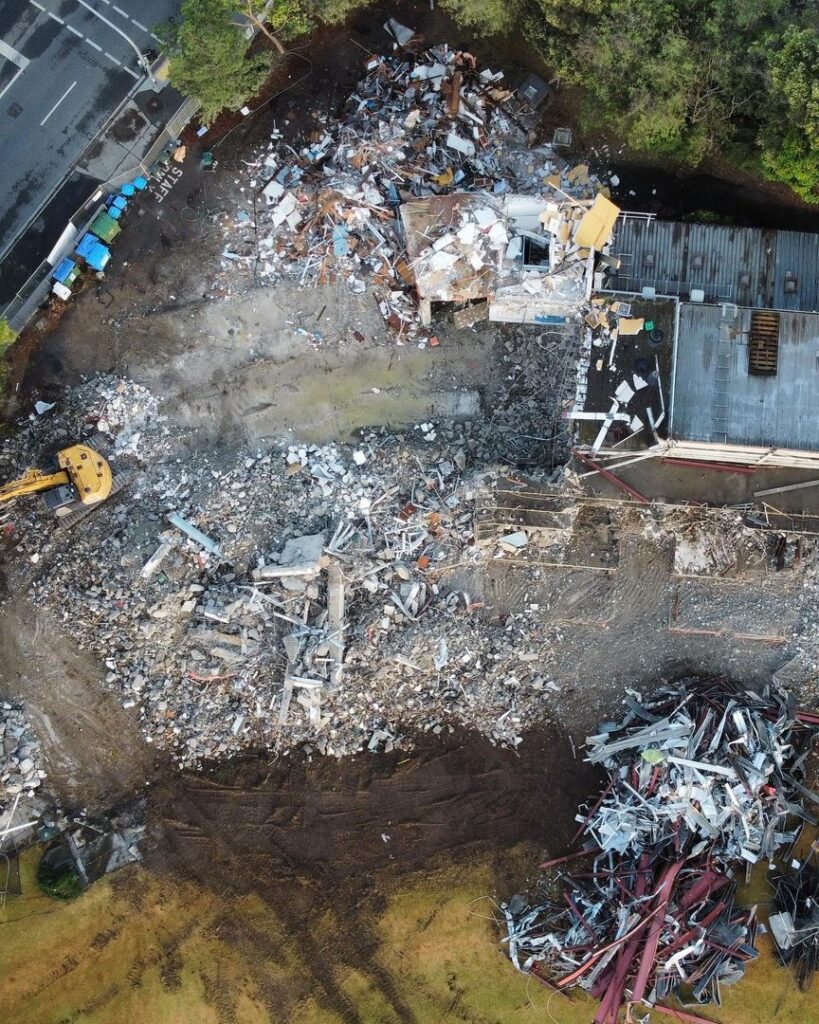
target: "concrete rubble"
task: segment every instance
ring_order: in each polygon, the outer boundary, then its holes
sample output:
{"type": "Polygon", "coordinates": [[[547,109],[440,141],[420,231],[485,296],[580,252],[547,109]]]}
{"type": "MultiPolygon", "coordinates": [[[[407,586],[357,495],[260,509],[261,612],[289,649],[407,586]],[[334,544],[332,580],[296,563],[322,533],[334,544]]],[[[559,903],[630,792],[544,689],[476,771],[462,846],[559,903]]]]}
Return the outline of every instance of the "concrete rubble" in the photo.
{"type": "Polygon", "coordinates": [[[544,691],[530,689],[534,663],[545,661],[536,605],[504,619],[494,619],[467,593],[442,580],[442,570],[501,556],[473,544],[475,501],[487,485],[474,469],[473,436],[466,424],[429,424],[427,435],[369,431],[354,445],[275,444],[251,451],[181,452],[149,394],[136,385],[103,376],[66,392],[50,416],[36,418],[0,450],[0,468],[8,477],[50,447],[82,438],[111,459],[115,474],[126,471],[132,479],[125,490],[75,528],[60,532],[36,497],[15,503],[6,533],[17,560],[18,581],[33,602],[70,627],[73,642],[105,664],[107,683],[140,718],[147,741],[173,753],[179,765],[191,765],[251,748],[294,748],[338,755],[404,743],[406,730],[443,732],[460,725],[477,728],[501,744],[518,744],[526,726],[545,717],[544,691]]]}
{"type": "Polygon", "coordinates": [[[41,803],[38,799],[38,791],[47,775],[42,763],[39,743],[32,722],[24,709],[12,703],[5,701],[0,703],[0,837],[24,824],[39,812],[41,803]]]}
{"type": "MultiPolygon", "coordinates": [[[[497,70],[479,69],[474,56],[442,45],[421,52],[374,56],[366,62],[365,74],[338,114],[326,115],[297,151],[274,128],[267,146],[245,162],[247,178],[237,180],[249,201],[224,219],[223,267],[268,283],[286,275],[305,286],[343,279],[355,292],[373,288],[377,304],[398,341],[425,344],[432,337],[423,303],[428,300],[465,301],[490,295],[501,305],[554,293],[577,305],[586,297],[585,273],[590,244],[602,245],[584,215],[600,209],[608,190],[584,165],[570,167],[556,146],[532,144],[536,117],[497,70]],[[545,264],[510,276],[531,241],[542,255],[529,261],[545,264]]],[[[322,341],[318,330],[301,327],[316,342],[322,341]]]]}
{"type": "Polygon", "coordinates": [[[545,900],[518,896],[502,907],[510,956],[520,971],[535,973],[561,992],[579,985],[601,1001],[594,1024],[615,1024],[623,1004],[659,1005],[664,999],[691,995],[697,1003],[721,1002],[721,987],[741,979],[746,961],[755,958],[756,908],[734,905],[736,879],[758,863],[788,862],[800,833],[799,822],[817,823],[809,806],[819,800],[802,782],[819,715],[799,711],[790,695],[773,685],[757,693],[719,679],[685,681],[659,690],[649,701],[631,691],[623,721],[602,723],[598,733],[587,738],[587,761],[605,767],[608,777],[596,802],[579,810],[576,852],[540,866],[560,869],[545,900]],[[582,858],[588,866],[563,870],[563,864],[582,858]]]}

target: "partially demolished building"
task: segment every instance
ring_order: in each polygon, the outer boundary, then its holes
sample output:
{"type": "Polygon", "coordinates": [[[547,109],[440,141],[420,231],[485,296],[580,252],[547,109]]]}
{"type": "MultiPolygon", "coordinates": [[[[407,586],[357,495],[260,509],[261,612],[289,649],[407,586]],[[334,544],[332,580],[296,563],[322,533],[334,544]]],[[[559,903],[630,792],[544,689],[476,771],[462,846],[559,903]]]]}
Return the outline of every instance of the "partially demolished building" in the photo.
{"type": "Polygon", "coordinates": [[[483,299],[489,320],[533,324],[564,323],[577,316],[581,305],[590,299],[594,276],[595,252],[608,242],[619,209],[600,193],[592,200],[552,201],[535,196],[512,194],[497,197],[486,193],[456,193],[405,202],[399,209],[424,323],[431,322],[433,303],[460,304],[483,299]]]}

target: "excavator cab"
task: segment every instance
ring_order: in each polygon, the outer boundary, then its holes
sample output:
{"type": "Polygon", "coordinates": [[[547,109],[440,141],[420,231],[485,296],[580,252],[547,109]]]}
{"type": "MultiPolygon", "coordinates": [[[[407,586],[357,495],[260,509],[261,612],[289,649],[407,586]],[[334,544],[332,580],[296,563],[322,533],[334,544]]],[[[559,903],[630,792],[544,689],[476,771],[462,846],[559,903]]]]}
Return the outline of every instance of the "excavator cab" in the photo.
{"type": "Polygon", "coordinates": [[[57,486],[49,490],[43,492],[43,501],[46,507],[57,516],[61,517],[69,514],[76,505],[76,499],[74,487],[70,483],[57,486]]]}

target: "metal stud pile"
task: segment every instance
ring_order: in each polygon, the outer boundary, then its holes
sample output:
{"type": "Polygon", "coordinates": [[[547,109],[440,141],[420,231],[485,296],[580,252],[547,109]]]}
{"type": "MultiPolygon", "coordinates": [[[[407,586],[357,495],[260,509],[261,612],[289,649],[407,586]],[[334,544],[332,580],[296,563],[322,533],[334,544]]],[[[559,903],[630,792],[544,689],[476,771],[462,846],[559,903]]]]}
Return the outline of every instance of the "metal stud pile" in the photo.
{"type": "Polygon", "coordinates": [[[777,912],[770,917],[769,924],[780,962],[789,968],[799,988],[804,991],[809,987],[813,974],[819,967],[819,861],[815,846],[803,861],[794,861],[794,869],[776,880],[774,903],[777,912]]]}
{"type": "Polygon", "coordinates": [[[755,957],[755,909],[735,906],[734,869],[770,859],[796,840],[795,819],[815,822],[799,802],[808,792],[799,779],[819,717],[798,712],[783,691],[773,687],[754,694],[720,680],[693,681],[661,690],[648,704],[631,695],[624,721],[604,723],[597,734],[587,738],[588,760],[607,769],[608,781],[594,806],[580,808],[577,840],[584,839],[579,851],[541,866],[546,869],[585,857],[585,869],[570,875],[561,869],[546,889],[547,897],[535,904],[519,895],[504,906],[510,955],[518,970],[532,973],[563,991],[579,985],[601,1001],[594,1024],[614,1024],[623,1003],[655,1003],[672,995],[687,1000],[720,1003],[720,986],[736,982],[743,975],[745,962],[755,957]]]}

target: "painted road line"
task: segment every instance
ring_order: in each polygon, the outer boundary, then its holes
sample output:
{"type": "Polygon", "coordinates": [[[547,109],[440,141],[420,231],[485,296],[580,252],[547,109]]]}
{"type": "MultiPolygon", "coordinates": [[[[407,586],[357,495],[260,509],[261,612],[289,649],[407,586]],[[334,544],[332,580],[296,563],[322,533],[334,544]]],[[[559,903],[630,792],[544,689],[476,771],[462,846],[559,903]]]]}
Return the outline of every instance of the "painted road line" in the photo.
{"type": "Polygon", "coordinates": [[[142,56],[140,49],[130,36],[85,0],[78,0],[76,1],[84,7],[100,20],[125,39],[131,46],[137,55],[138,59],[142,56]]]}
{"type": "Polygon", "coordinates": [[[114,10],[124,18],[130,20],[130,15],[125,11],[116,5],[112,5],[114,10]]]}
{"type": "Polygon", "coordinates": [[[129,67],[127,65],[123,65],[123,70],[125,71],[138,81],[142,80],[144,76],[140,75],[135,72],[129,67]]]}
{"type": "Polygon", "coordinates": [[[29,60],[6,43],[0,40],[0,56],[8,60],[17,66],[21,71],[29,64],[29,60]]]}
{"type": "Polygon", "coordinates": [[[81,32],[71,25],[67,23],[65,27],[69,31],[80,38],[84,38],[83,33],[81,32]]]}
{"type": "Polygon", "coordinates": [[[144,32],[147,33],[149,32],[148,28],[134,18],[130,18],[131,22],[137,27],[144,32]]]}
{"type": "Polygon", "coordinates": [[[23,72],[23,68],[18,68],[18,69],[14,76],[0,92],[0,100],[16,81],[20,76],[23,72]]]}
{"type": "Polygon", "coordinates": [[[65,24],[64,20],[52,12],[50,11],[46,11],[47,15],[56,22],[61,25],[65,24]]]}
{"type": "Polygon", "coordinates": [[[121,66],[121,62],[115,57],[108,52],[106,50],[103,55],[106,57],[118,66],[121,66]]]}
{"type": "Polygon", "coordinates": [[[83,37],[85,38],[85,42],[99,52],[103,52],[102,47],[88,37],[83,37]]]}
{"type": "Polygon", "coordinates": [[[40,123],[40,128],[44,125],[77,84],[75,80],[68,88],[43,119],[40,123]]]}
{"type": "Polygon", "coordinates": [[[45,7],[40,4],[37,0],[28,0],[36,8],[42,12],[45,12],[45,7]]]}

